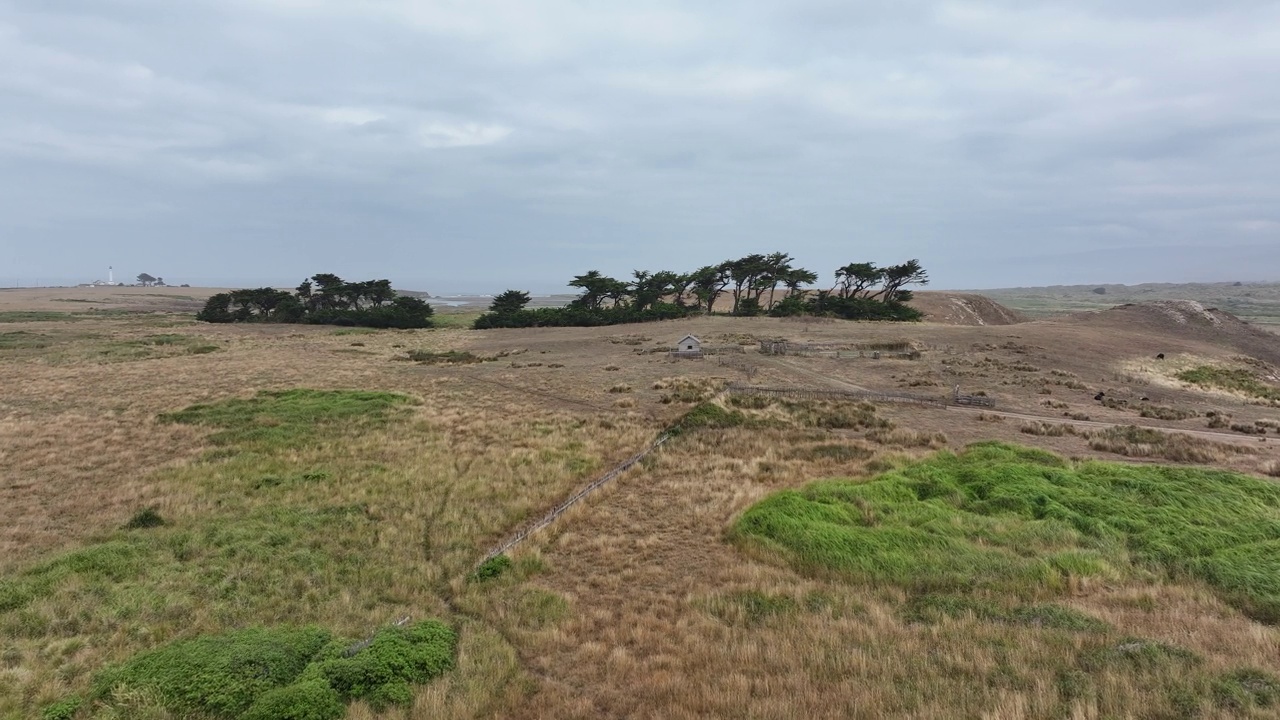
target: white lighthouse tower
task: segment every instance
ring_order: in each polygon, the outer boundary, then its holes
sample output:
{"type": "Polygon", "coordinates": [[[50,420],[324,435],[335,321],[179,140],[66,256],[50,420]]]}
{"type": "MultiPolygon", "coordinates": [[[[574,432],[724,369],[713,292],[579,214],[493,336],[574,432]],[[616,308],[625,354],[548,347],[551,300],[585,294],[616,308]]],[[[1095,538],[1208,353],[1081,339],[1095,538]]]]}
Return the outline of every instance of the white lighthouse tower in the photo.
{"type": "Polygon", "coordinates": [[[109,265],[109,275],[107,285],[114,286],[113,267],[109,265]]]}

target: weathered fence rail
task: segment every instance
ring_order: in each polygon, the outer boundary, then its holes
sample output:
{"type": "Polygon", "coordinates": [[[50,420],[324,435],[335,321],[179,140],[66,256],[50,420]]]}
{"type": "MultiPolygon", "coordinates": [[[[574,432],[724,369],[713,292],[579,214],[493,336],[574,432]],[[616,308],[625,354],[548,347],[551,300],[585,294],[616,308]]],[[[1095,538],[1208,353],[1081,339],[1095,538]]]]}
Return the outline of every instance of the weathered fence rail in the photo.
{"type": "Polygon", "coordinates": [[[477,564],[478,566],[497,556],[506,552],[535,532],[548,526],[565,512],[599,488],[628,470],[661,446],[669,439],[669,434],[663,433],[652,444],[629,458],[583,488],[538,519],[528,524],[488,551],[477,564]]]}
{"type": "Polygon", "coordinates": [[[995,403],[994,399],[985,396],[963,395],[957,395],[953,397],[952,402],[957,405],[973,406],[980,407],[994,407],[995,403]]]}
{"type": "Polygon", "coordinates": [[[814,400],[835,399],[854,399],[881,402],[913,404],[936,407],[946,407],[946,403],[937,399],[906,395],[889,394],[870,391],[811,389],[777,388],[736,385],[731,385],[726,389],[730,394],[775,397],[785,397],[814,400]]]}

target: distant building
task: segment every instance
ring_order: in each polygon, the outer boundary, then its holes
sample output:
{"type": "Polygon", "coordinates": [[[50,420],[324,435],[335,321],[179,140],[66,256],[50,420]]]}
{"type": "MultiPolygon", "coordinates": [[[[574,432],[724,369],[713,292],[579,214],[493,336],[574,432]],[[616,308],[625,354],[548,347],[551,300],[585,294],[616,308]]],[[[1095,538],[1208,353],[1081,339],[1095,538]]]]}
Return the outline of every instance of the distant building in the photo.
{"type": "Polygon", "coordinates": [[[674,358],[703,358],[703,350],[701,341],[696,337],[692,335],[687,335],[678,342],[673,350],[669,354],[674,358]]]}

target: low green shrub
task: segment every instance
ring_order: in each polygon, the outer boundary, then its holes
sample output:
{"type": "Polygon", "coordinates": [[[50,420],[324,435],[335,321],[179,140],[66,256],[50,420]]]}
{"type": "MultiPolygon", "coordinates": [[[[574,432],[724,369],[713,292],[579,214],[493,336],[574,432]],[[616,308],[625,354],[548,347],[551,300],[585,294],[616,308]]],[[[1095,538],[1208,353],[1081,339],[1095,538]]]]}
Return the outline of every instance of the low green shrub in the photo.
{"type": "Polygon", "coordinates": [[[490,580],[499,576],[511,569],[512,565],[511,559],[506,554],[499,554],[485,561],[478,566],[471,576],[473,580],[480,581],[490,580]]]}
{"type": "Polygon", "coordinates": [[[328,683],[318,679],[313,679],[265,691],[238,720],[337,720],[345,715],[346,709],[341,697],[328,683]]]}
{"type": "Polygon", "coordinates": [[[83,699],[78,696],[73,696],[56,702],[44,708],[41,714],[41,720],[72,720],[83,704],[83,699]]]}
{"type": "Polygon", "coordinates": [[[147,507],[136,512],[124,526],[124,529],[144,529],[164,526],[166,522],[155,507],[147,507]]]}

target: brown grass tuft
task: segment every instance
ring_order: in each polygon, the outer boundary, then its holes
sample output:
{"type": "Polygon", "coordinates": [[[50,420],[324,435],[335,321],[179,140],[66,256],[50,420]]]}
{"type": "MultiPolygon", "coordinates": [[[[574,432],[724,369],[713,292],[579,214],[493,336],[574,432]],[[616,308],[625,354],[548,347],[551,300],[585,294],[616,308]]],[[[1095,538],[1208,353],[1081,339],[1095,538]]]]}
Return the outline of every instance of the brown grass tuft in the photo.
{"type": "Polygon", "coordinates": [[[1123,426],[1092,432],[1087,435],[1091,449],[1133,457],[1160,458],[1177,462],[1208,463],[1221,463],[1236,455],[1253,454],[1255,450],[1239,445],[1218,442],[1181,433],[1168,433],[1153,429],[1133,426],[1123,426]]]}
{"type": "Polygon", "coordinates": [[[907,448],[924,447],[935,449],[945,447],[948,442],[947,436],[940,432],[923,432],[905,428],[876,428],[866,432],[866,439],[884,445],[907,448]]]}

